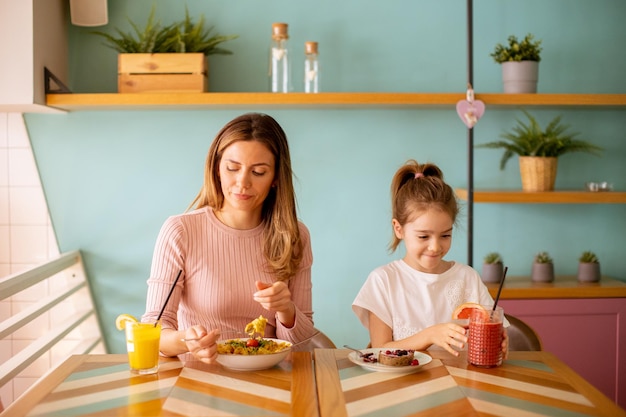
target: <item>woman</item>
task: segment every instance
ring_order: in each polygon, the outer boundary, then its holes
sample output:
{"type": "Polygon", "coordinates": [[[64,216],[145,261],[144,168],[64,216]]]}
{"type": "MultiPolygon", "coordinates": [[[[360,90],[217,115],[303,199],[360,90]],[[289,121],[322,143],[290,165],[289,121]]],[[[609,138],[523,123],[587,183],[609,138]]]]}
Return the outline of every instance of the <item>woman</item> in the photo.
{"type": "Polygon", "coordinates": [[[312,318],[311,274],[312,254],[308,229],[297,218],[289,149],[286,135],[278,123],[268,115],[252,113],[239,116],[224,126],[211,144],[205,166],[204,184],[187,212],[167,219],[157,239],[148,286],[146,313],[142,317],[142,321],[155,321],[179,270],[181,275],[161,318],[162,330],[160,348],[162,355],[173,356],[188,352],[205,363],[213,363],[217,357],[217,339],[241,336],[247,323],[261,315],[269,319],[264,337],[276,337],[296,344],[309,338],[315,333],[312,318]]]}

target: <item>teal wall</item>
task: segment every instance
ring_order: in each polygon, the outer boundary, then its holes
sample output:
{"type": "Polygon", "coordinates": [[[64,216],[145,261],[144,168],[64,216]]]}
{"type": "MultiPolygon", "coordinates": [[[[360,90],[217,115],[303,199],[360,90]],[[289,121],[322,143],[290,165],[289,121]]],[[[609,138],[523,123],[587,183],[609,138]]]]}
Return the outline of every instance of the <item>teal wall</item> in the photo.
{"type": "MultiPolygon", "coordinates": [[[[453,108],[350,108],[280,109],[246,106],[236,109],[181,111],[79,111],[61,115],[27,114],[27,125],[61,251],[82,249],[110,351],[123,352],[122,336],[114,327],[114,317],[121,312],[142,315],[152,251],[159,228],[167,216],[183,212],[200,188],[205,155],[215,134],[224,123],[246,111],[261,111],[273,115],[284,127],[291,143],[300,218],[311,228],[314,256],[313,268],[315,323],[339,344],[366,345],[368,336],[351,311],[351,303],[370,270],[404,254],[388,254],[386,247],[391,235],[389,185],[394,171],[408,158],[439,163],[452,187],[467,187],[467,133],[453,108]]],[[[466,86],[466,2],[460,0],[422,1],[321,0],[310,3],[285,0],[257,1],[186,0],[192,15],[203,13],[221,34],[239,34],[240,38],[225,45],[234,51],[234,56],[210,56],[210,90],[215,91],[267,91],[267,52],[272,21],[289,22],[295,90],[300,91],[304,41],[319,41],[324,91],[461,92],[466,86]]],[[[622,0],[526,0],[522,2],[480,0],[474,6],[474,85],[476,92],[501,92],[500,68],[488,54],[511,34],[533,33],[545,44],[540,69],[539,92],[626,93],[626,55],[620,46],[626,39],[626,3],[622,0]]],[[[578,254],[589,249],[599,253],[604,274],[625,280],[626,205],[475,205],[474,265],[479,267],[484,253],[500,250],[512,276],[528,275],[534,253],[546,249],[554,257],[557,274],[575,274],[578,254]]],[[[575,153],[559,158],[557,189],[580,189],[587,180],[608,180],[619,190],[626,190],[625,139],[626,119],[624,109],[534,108],[530,111],[544,124],[560,113],[575,132],[607,149],[602,157],[575,153]]],[[[116,92],[116,54],[86,28],[70,27],[70,88],[76,93],[116,92]]],[[[110,23],[100,30],[129,29],[127,16],[143,25],[153,3],[165,24],[184,16],[184,1],[109,0],[110,23]]],[[[478,149],[475,153],[475,187],[520,189],[518,163],[512,160],[504,172],[498,168],[501,151],[478,149]]],[[[475,143],[492,141],[522,113],[516,108],[488,109],[475,129],[475,143]]],[[[467,210],[462,211],[449,259],[467,262],[467,210]]]]}

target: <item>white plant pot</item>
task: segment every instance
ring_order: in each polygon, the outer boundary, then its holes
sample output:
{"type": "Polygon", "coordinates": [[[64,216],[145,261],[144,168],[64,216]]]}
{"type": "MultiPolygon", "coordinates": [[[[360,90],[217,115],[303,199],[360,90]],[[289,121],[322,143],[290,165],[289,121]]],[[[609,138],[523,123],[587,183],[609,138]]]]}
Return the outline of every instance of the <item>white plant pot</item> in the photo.
{"type": "Polygon", "coordinates": [[[520,61],[518,62],[512,61],[502,63],[502,72],[504,93],[537,93],[538,71],[538,62],[534,61],[520,61]]]}

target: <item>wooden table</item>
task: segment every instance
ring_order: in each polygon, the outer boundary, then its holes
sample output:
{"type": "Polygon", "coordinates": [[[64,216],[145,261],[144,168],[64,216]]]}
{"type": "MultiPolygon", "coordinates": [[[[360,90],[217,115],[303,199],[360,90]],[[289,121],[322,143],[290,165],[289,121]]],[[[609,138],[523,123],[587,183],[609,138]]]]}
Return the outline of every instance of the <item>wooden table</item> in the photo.
{"type": "Polygon", "coordinates": [[[294,352],[291,357],[272,369],[254,372],[229,371],[220,366],[176,359],[162,359],[158,374],[150,376],[135,376],[129,372],[126,354],[90,355],[74,355],[44,377],[20,398],[6,409],[2,416],[207,416],[224,415],[320,417],[366,416],[370,417],[435,416],[586,416],[626,417],[626,412],[592,386],[552,354],[545,352],[511,352],[510,357],[501,367],[490,369],[475,368],[466,364],[465,355],[456,358],[443,351],[432,351],[433,361],[414,374],[405,375],[366,371],[347,359],[349,350],[315,349],[315,365],[309,352],[294,352]]]}
{"type": "Polygon", "coordinates": [[[465,351],[457,358],[444,351],[428,351],[434,360],[414,374],[399,374],[367,371],[348,360],[349,350],[316,349],[314,354],[316,382],[321,417],[366,416],[370,417],[439,416],[602,416],[610,417],[626,416],[626,412],[576,373],[552,354],[547,352],[512,352],[501,367],[488,369],[467,365],[465,351]]]}
{"type": "MultiPolygon", "coordinates": [[[[505,313],[518,317],[531,326],[540,336],[544,350],[551,352],[606,395],[625,409],[626,407],[626,319],[626,282],[604,277],[597,283],[579,283],[575,276],[558,276],[553,283],[536,283],[527,278],[523,279],[514,277],[507,277],[502,290],[499,304],[504,308],[505,313]],[[593,357],[593,361],[580,360],[593,357]]],[[[488,284],[489,291],[495,298],[498,284],[488,284]]]]}
{"type": "Polygon", "coordinates": [[[202,416],[229,415],[318,417],[318,412],[311,352],[294,352],[277,366],[267,370],[251,372],[240,372],[227,370],[220,365],[207,365],[197,361],[182,361],[178,359],[162,359],[158,374],[146,376],[135,376],[129,372],[127,354],[85,355],[74,355],[46,376],[6,409],[2,416],[179,416],[202,416]]]}

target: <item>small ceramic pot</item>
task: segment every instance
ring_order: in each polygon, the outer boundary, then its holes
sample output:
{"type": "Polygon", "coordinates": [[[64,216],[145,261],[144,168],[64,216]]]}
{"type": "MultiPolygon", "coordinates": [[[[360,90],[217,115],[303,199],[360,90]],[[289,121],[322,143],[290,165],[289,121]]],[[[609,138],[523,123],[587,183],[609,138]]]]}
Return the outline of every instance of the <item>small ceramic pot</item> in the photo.
{"type": "Polygon", "coordinates": [[[531,280],[534,282],[544,282],[548,283],[554,281],[554,267],[553,263],[533,263],[531,275],[531,280]]]}
{"type": "Polygon", "coordinates": [[[481,278],[484,283],[499,283],[502,277],[503,273],[503,263],[483,263],[482,267],[482,271],[481,278]]]}
{"type": "Polygon", "coordinates": [[[537,93],[538,75],[538,62],[534,61],[510,61],[502,63],[502,73],[504,93],[537,93]]]}
{"type": "Polygon", "coordinates": [[[578,272],[577,277],[578,281],[583,282],[599,282],[601,274],[600,271],[600,263],[588,263],[580,262],[578,268],[578,272]]]}

